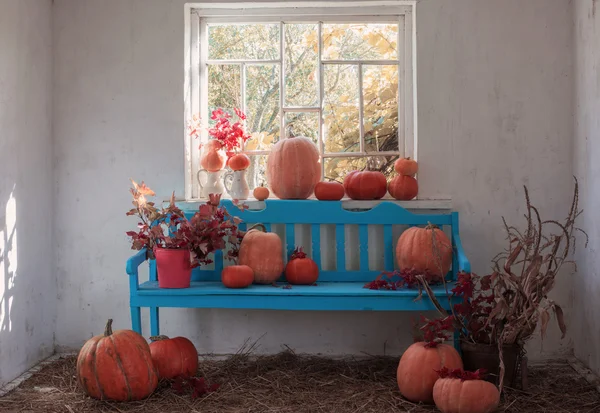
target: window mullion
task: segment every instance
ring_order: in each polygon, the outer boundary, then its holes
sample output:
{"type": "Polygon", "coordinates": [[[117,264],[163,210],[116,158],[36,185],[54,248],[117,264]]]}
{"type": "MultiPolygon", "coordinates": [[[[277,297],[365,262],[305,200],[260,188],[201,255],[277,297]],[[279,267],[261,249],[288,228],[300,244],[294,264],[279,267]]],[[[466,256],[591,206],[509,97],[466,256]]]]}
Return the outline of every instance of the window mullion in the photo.
{"type": "Polygon", "coordinates": [[[317,73],[319,85],[318,101],[319,103],[319,129],[318,133],[319,145],[319,149],[321,157],[321,177],[323,180],[325,176],[324,173],[325,168],[324,161],[324,122],[323,118],[324,100],[324,81],[322,57],[322,21],[318,21],[318,28],[317,38],[318,42],[318,58],[317,73]]]}
{"type": "Polygon", "coordinates": [[[283,22],[279,22],[280,28],[280,40],[279,53],[280,57],[279,72],[279,104],[280,126],[280,140],[286,138],[285,129],[285,118],[283,109],[284,105],[285,87],[285,83],[284,79],[285,73],[285,47],[284,26],[283,22]]]}
{"type": "MultiPolygon", "coordinates": [[[[241,96],[241,106],[240,110],[247,115],[246,110],[247,110],[246,105],[246,67],[245,63],[240,63],[241,87],[241,92],[240,90],[241,96]]],[[[246,146],[242,140],[241,149],[243,152],[246,146]]],[[[246,131],[247,124],[245,119],[243,123],[244,129],[246,131]]]]}
{"type": "Polygon", "coordinates": [[[361,153],[365,152],[364,125],[364,107],[363,84],[363,64],[359,62],[358,67],[358,76],[359,110],[359,150],[361,153]]]}

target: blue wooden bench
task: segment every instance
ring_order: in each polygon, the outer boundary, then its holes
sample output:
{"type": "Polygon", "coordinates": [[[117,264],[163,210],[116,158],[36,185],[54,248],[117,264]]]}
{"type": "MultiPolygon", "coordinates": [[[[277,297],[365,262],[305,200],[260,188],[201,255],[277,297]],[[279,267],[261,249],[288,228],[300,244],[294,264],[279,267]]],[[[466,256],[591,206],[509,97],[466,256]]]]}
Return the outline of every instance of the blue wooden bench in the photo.
{"type": "MultiPolygon", "coordinates": [[[[393,225],[422,226],[432,223],[442,228],[449,228],[454,251],[452,268],[446,279],[450,282],[456,279],[457,271],[470,271],[470,264],[463,251],[459,236],[458,212],[439,214],[414,214],[393,202],[384,201],[370,210],[347,210],[342,208],[342,202],[307,200],[266,200],[264,209],[242,211],[229,200],[221,201],[230,213],[243,219],[242,229],[251,224],[263,223],[269,232],[274,224],[282,224],[285,228],[284,247],[289,254],[295,247],[295,224],[310,225],[310,245],[302,245],[310,254],[321,270],[317,286],[294,286],[290,289],[276,288],[271,285],[252,285],[245,289],[226,289],[220,281],[221,270],[226,263],[221,252],[216,252],[214,269],[197,268],[193,270],[191,287],[186,289],[162,289],[158,287],[156,267],[152,259],[149,263],[149,281],[139,283],[138,268],[146,259],[146,250],[140,251],[128,260],[126,269],[130,279],[130,303],[133,330],[141,334],[141,308],[146,307],[150,310],[150,330],[152,336],[159,335],[159,307],[195,308],[220,308],[288,310],[367,311],[426,311],[436,309],[425,293],[418,301],[418,289],[408,289],[395,291],[363,289],[365,283],[373,280],[384,270],[393,271],[395,261],[393,225]],[[383,263],[383,268],[369,268],[369,226],[383,226],[383,263]],[[324,250],[321,241],[322,225],[333,225],[335,234],[335,270],[322,270],[322,254],[324,250]],[[358,255],[358,270],[346,270],[345,228],[348,224],[358,226],[358,249],[349,253],[358,255]]],[[[432,288],[443,308],[449,311],[450,305],[444,286],[437,286],[432,288]]]]}

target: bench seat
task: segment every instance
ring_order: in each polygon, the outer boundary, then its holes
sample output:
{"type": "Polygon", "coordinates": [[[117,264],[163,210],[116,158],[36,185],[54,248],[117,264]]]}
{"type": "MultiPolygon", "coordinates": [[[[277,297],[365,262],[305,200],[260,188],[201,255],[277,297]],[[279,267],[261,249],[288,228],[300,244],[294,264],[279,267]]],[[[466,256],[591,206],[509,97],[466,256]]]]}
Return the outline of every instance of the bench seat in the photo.
{"type": "MultiPolygon", "coordinates": [[[[242,289],[227,289],[220,281],[192,281],[190,288],[184,289],[160,289],[156,280],[140,283],[134,305],[141,307],[229,308],[252,309],[354,311],[421,311],[436,310],[424,291],[422,297],[418,299],[419,289],[404,289],[396,291],[363,289],[365,282],[320,282],[315,286],[293,286],[289,288],[283,288],[287,284],[279,283],[277,287],[270,285],[255,285],[242,289]]],[[[444,285],[431,287],[440,303],[446,309],[450,309],[444,285]]],[[[453,288],[454,283],[450,281],[447,285],[449,291],[453,288]]]]}

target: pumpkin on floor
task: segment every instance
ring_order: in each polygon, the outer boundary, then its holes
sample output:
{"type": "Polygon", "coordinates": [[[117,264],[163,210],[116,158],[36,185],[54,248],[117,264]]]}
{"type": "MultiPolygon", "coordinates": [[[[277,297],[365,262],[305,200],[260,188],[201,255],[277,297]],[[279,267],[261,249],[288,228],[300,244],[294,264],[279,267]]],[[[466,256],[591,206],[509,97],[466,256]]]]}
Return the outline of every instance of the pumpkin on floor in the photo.
{"type": "Polygon", "coordinates": [[[433,403],[433,392],[434,386],[439,377],[437,372],[444,367],[451,369],[462,369],[463,365],[460,355],[453,347],[445,344],[435,344],[422,342],[418,342],[413,344],[405,351],[400,360],[397,370],[397,381],[400,392],[407,399],[413,402],[433,403]]]}
{"type": "Polygon", "coordinates": [[[394,166],[394,170],[399,174],[405,176],[409,176],[413,177],[418,171],[418,163],[414,160],[413,161],[410,157],[406,158],[400,158],[395,161],[394,166]]]}
{"type": "Polygon", "coordinates": [[[289,260],[285,268],[285,277],[288,282],[293,285],[312,285],[317,281],[319,274],[319,269],[316,263],[304,253],[302,247],[298,247],[294,251],[289,260]]]}
{"type": "Polygon", "coordinates": [[[347,196],[354,200],[372,200],[381,199],[387,193],[387,181],[385,176],[383,173],[376,171],[352,171],[345,177],[343,185],[347,196]]]}
{"type": "Polygon", "coordinates": [[[191,341],[184,337],[176,337],[171,339],[166,336],[162,336],[150,337],[152,341],[149,346],[152,359],[157,369],[160,378],[172,379],[178,376],[192,376],[196,375],[198,368],[198,353],[195,347],[191,341]]]}
{"type": "Polygon", "coordinates": [[[253,195],[255,199],[259,201],[263,201],[269,198],[270,193],[268,188],[262,186],[260,187],[256,187],[253,191],[253,195]]]}
{"type": "Polygon", "coordinates": [[[227,163],[230,168],[234,171],[244,170],[248,168],[250,165],[250,161],[249,157],[245,154],[244,153],[240,153],[235,155],[234,155],[229,159],[227,163]]]}
{"type": "Polygon", "coordinates": [[[315,196],[318,200],[329,201],[338,201],[342,199],[345,193],[344,186],[338,182],[332,181],[334,182],[318,182],[316,185],[314,190],[315,196]]]}
{"type": "Polygon", "coordinates": [[[282,255],[283,249],[281,240],[277,234],[266,232],[266,228],[261,223],[251,228],[244,236],[240,245],[238,261],[239,265],[247,265],[254,271],[254,282],[260,284],[270,284],[276,281],[282,274],[284,267],[282,255]]]}
{"type": "Polygon", "coordinates": [[[142,336],[132,330],[122,330],[112,331],[112,319],[109,319],[106,325],[104,334],[93,337],[85,343],[78,355],[76,368],[78,382],[88,396],[102,400],[125,401],[132,401],[144,399],[156,389],[158,382],[158,372],[153,363],[149,345],[142,336]]]}
{"type": "Polygon", "coordinates": [[[223,149],[223,145],[217,140],[209,140],[206,144],[202,145],[200,163],[201,167],[210,172],[215,172],[223,169],[226,163],[227,159],[226,153],[223,149]]]}
{"type": "Polygon", "coordinates": [[[449,272],[452,262],[452,245],[445,233],[436,226],[431,224],[424,228],[416,227],[412,227],[404,231],[399,238],[396,247],[396,256],[399,268],[402,270],[416,270],[422,273],[428,273],[434,281],[439,281],[449,272]]]}
{"type": "Polygon", "coordinates": [[[316,184],[318,183],[321,177],[320,156],[316,145],[308,138],[300,136],[280,140],[272,148],[267,159],[267,180],[274,195],[281,199],[306,199],[312,195],[316,184]]]}
{"type": "Polygon", "coordinates": [[[497,408],[500,398],[500,394],[497,388],[492,383],[482,380],[479,371],[473,373],[460,370],[452,370],[444,368],[439,371],[439,378],[436,382],[433,389],[433,396],[436,407],[443,413],[491,413],[497,408]]]}
{"type": "Polygon", "coordinates": [[[228,288],[245,288],[252,284],[254,280],[254,272],[250,266],[244,265],[233,265],[225,267],[222,271],[221,276],[222,283],[228,288]]]}
{"type": "Polygon", "coordinates": [[[418,184],[416,179],[410,176],[400,175],[393,178],[390,182],[388,186],[388,191],[390,195],[394,198],[398,200],[411,200],[417,196],[418,192],[418,184]]]}

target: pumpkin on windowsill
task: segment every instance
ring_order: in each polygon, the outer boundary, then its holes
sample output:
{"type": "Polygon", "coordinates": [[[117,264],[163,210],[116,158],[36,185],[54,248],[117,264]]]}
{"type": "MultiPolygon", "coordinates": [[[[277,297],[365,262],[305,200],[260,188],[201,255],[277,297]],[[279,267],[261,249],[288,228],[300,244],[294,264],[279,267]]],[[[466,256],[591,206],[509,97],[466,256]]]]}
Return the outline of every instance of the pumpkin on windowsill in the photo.
{"type": "Polygon", "coordinates": [[[377,200],[383,198],[387,191],[387,181],[385,176],[383,173],[376,171],[352,171],[345,177],[343,186],[348,197],[354,200],[377,200]]]}
{"type": "Polygon", "coordinates": [[[325,201],[337,201],[341,200],[344,196],[345,192],[344,186],[338,182],[333,181],[331,182],[318,182],[315,187],[314,192],[315,196],[318,200],[325,201]]]}
{"type": "Polygon", "coordinates": [[[253,191],[253,195],[256,200],[261,201],[268,199],[270,194],[269,189],[263,186],[259,186],[261,187],[256,187],[253,191]]]}

